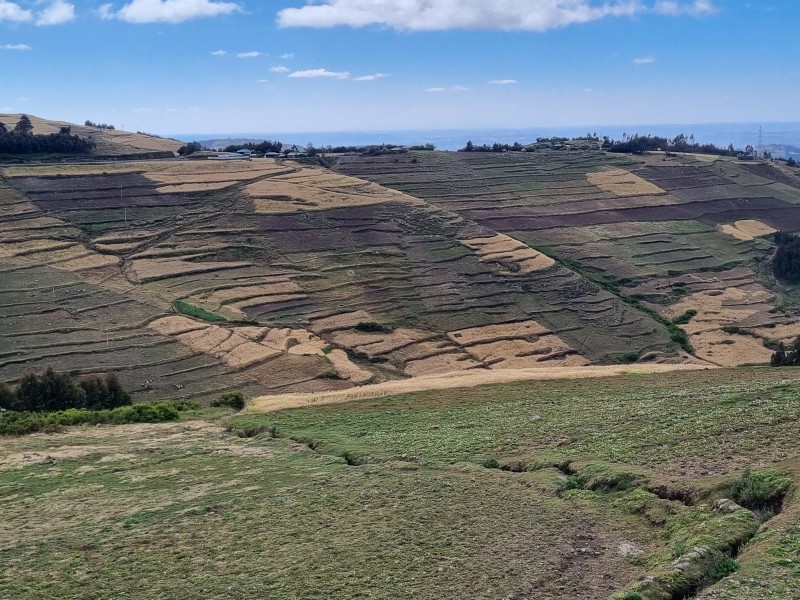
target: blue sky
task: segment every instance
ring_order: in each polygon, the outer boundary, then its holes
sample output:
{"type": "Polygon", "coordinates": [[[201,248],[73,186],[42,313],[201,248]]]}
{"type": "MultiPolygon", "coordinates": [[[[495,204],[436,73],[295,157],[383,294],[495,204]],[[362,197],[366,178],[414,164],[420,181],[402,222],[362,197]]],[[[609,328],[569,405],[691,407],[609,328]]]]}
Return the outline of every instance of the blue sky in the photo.
{"type": "Polygon", "coordinates": [[[21,112],[78,122],[89,119],[161,134],[520,127],[611,124],[797,121],[800,95],[800,63],[797,59],[797,26],[800,22],[800,2],[789,0],[379,0],[113,0],[0,0],[0,112],[21,112]]]}

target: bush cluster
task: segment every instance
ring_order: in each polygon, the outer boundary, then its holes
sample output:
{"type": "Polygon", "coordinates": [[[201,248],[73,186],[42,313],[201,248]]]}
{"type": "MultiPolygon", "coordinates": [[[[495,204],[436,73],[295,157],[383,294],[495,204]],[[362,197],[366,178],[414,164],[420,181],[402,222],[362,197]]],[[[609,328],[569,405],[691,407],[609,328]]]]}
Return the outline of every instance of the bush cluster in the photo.
{"type": "Polygon", "coordinates": [[[39,431],[48,432],[60,431],[66,426],[90,424],[152,423],[179,420],[179,411],[175,404],[167,403],[157,403],[149,404],[143,403],[130,406],[124,406],[108,410],[92,410],[71,408],[66,410],[53,412],[18,412],[12,411],[0,412],[0,435],[22,435],[39,431]]]}
{"type": "Polygon", "coordinates": [[[34,373],[28,373],[23,376],[14,390],[4,383],[0,384],[0,409],[19,412],[48,412],[72,409],[100,410],[113,409],[131,404],[131,397],[122,387],[114,373],[109,373],[102,377],[94,375],[83,377],[76,383],[69,374],[56,372],[49,367],[41,376],[34,373]]]}
{"type": "Polygon", "coordinates": [[[214,407],[229,407],[238,410],[242,410],[245,406],[246,402],[246,398],[241,392],[235,391],[222,394],[218,399],[212,401],[211,406],[214,407]]]}

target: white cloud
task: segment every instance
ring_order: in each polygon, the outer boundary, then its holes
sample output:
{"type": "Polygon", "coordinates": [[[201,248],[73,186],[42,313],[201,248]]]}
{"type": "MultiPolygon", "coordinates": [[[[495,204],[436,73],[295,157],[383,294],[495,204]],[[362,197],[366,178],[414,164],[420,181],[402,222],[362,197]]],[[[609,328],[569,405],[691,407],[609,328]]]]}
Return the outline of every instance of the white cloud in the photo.
{"type": "Polygon", "coordinates": [[[492,80],[488,82],[488,85],[514,85],[520,83],[516,80],[512,79],[503,79],[499,80],[492,80]]]}
{"type": "Polygon", "coordinates": [[[33,18],[32,11],[23,8],[16,3],[5,0],[0,0],[0,22],[7,21],[17,23],[30,22],[33,18]]]}
{"type": "Polygon", "coordinates": [[[613,17],[631,16],[651,12],[667,15],[702,15],[714,12],[713,0],[641,0],[319,0],[298,8],[286,8],[279,11],[277,19],[279,27],[307,27],[322,28],[338,26],[363,27],[373,25],[387,26],[400,30],[418,30],[427,31],[452,29],[541,31],[613,17]]]}
{"type": "Polygon", "coordinates": [[[238,4],[213,0],[133,0],[116,12],[110,4],[103,5],[97,10],[101,17],[105,19],[116,18],[130,23],[139,24],[164,22],[175,24],[198,18],[213,17],[232,13],[241,10],[238,4]]]}
{"type": "Polygon", "coordinates": [[[284,53],[279,57],[285,60],[290,60],[294,58],[295,54],[293,53],[284,53]]]}
{"type": "Polygon", "coordinates": [[[219,57],[227,55],[227,51],[225,50],[216,50],[209,53],[212,54],[210,55],[219,57]]]}
{"type": "Polygon", "coordinates": [[[471,88],[461,85],[456,85],[449,88],[443,87],[433,87],[425,89],[424,91],[430,93],[442,93],[450,91],[451,92],[462,92],[469,91],[471,88]]]}
{"type": "Polygon", "coordinates": [[[288,75],[289,78],[325,78],[346,79],[350,77],[350,73],[345,71],[343,72],[333,72],[322,68],[320,69],[315,69],[299,71],[296,71],[288,75]]]}
{"type": "Polygon", "coordinates": [[[64,0],[54,0],[51,4],[37,15],[36,25],[45,26],[57,25],[75,21],[75,6],[64,0]]]}
{"type": "Polygon", "coordinates": [[[0,49],[6,50],[23,51],[32,50],[31,46],[24,44],[7,44],[0,46],[0,49]]]}
{"type": "Polygon", "coordinates": [[[373,81],[382,78],[388,77],[391,75],[382,73],[374,73],[376,74],[360,76],[353,79],[356,81],[373,81]]]}
{"type": "Polygon", "coordinates": [[[640,65],[651,64],[655,62],[655,57],[651,56],[643,56],[645,57],[640,57],[634,58],[632,62],[637,65],[640,65]]]}
{"type": "Polygon", "coordinates": [[[677,16],[686,14],[696,16],[708,15],[716,13],[717,9],[712,0],[695,0],[687,4],[673,0],[658,0],[655,4],[653,10],[660,14],[672,16],[677,16]]]}
{"type": "Polygon", "coordinates": [[[271,72],[278,73],[287,73],[291,70],[289,68],[282,65],[276,65],[278,66],[274,66],[269,69],[271,72]]]}
{"type": "Polygon", "coordinates": [[[235,55],[239,58],[254,58],[258,57],[262,55],[262,53],[258,51],[249,51],[247,52],[240,52],[235,55]]]}

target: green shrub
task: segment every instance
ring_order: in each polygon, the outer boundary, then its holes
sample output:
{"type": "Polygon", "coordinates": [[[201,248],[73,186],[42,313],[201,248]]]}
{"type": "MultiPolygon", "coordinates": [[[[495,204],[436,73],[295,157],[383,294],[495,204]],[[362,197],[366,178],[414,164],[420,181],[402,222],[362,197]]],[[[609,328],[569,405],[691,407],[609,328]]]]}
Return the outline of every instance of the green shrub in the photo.
{"type": "Polygon", "coordinates": [[[697,315],[697,310],[689,309],[679,316],[677,318],[673,319],[672,323],[676,325],[684,325],[690,322],[692,318],[697,315]]]}
{"type": "Polygon", "coordinates": [[[774,469],[767,469],[758,471],[747,471],[739,482],[732,489],[732,499],[740,505],[752,510],[771,510],[782,503],[783,499],[793,485],[793,480],[774,469]]]}
{"type": "Polygon", "coordinates": [[[235,391],[222,394],[218,399],[212,401],[211,406],[216,407],[229,407],[238,411],[243,409],[246,404],[246,398],[241,392],[235,391]]]}
{"type": "Polygon", "coordinates": [[[227,322],[226,318],[201,308],[180,300],[173,301],[173,306],[176,311],[187,316],[214,323],[219,322],[227,322]]]}
{"type": "Polygon", "coordinates": [[[499,461],[493,458],[490,458],[485,460],[481,463],[483,467],[491,469],[499,469],[500,465],[499,461]]]}
{"type": "Polygon", "coordinates": [[[719,561],[711,574],[711,578],[715,581],[719,580],[738,571],[739,566],[737,561],[731,557],[725,556],[719,561]]]}
{"type": "Polygon", "coordinates": [[[360,322],[354,327],[357,331],[369,333],[391,333],[394,328],[390,325],[385,324],[377,322],[360,322]]]}

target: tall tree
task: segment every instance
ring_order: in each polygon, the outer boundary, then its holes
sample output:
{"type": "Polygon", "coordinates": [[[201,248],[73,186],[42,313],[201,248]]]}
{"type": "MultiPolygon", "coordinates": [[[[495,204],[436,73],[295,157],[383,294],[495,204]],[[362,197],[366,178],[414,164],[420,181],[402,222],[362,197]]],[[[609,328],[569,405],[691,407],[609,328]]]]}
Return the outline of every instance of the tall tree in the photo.
{"type": "Polygon", "coordinates": [[[32,133],[33,129],[33,125],[27,115],[23,114],[14,129],[14,132],[19,134],[28,135],[32,133]]]}

